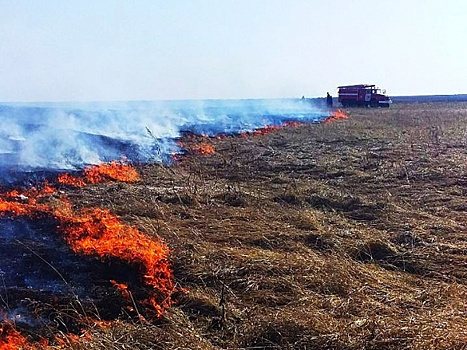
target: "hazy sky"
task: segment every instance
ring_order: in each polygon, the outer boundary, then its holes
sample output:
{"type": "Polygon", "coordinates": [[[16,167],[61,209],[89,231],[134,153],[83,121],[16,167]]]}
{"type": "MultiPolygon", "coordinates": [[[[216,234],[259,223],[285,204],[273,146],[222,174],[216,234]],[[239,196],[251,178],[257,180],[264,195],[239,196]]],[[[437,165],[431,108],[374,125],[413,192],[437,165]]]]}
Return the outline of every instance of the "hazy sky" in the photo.
{"type": "Polygon", "coordinates": [[[70,1],[32,0],[0,0],[0,101],[134,100],[286,97],[323,96],[327,90],[335,94],[337,85],[360,83],[374,83],[384,88],[392,95],[415,94],[444,94],[467,93],[467,0],[432,1],[428,0],[381,1],[341,0],[320,1],[308,0],[118,0],[70,1]]]}

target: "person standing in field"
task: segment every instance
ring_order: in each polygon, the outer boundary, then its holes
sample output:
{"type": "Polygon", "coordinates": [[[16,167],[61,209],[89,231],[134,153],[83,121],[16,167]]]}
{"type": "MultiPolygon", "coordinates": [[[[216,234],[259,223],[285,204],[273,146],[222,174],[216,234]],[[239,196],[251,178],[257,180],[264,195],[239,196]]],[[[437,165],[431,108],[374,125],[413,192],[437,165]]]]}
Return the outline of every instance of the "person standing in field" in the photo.
{"type": "Polygon", "coordinates": [[[326,103],[328,108],[332,108],[333,106],[333,99],[331,95],[330,96],[329,92],[327,92],[326,103]]]}

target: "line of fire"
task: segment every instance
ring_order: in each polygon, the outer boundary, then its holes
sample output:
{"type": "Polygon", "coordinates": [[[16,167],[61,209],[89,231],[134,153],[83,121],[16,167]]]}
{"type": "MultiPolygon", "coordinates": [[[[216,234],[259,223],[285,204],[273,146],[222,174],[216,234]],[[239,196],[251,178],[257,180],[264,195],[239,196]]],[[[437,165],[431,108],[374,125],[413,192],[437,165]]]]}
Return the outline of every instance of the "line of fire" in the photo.
{"type": "MultiPolygon", "coordinates": [[[[0,289],[0,349],[58,349],[83,344],[89,339],[88,327],[109,327],[123,317],[142,323],[158,323],[163,319],[165,311],[182,299],[189,291],[177,283],[171,264],[170,249],[162,237],[151,236],[126,223],[110,210],[99,207],[79,205],[73,201],[73,192],[105,183],[138,183],[142,178],[136,167],[124,161],[112,161],[100,165],[88,166],[82,171],[70,173],[63,172],[41,181],[30,181],[28,185],[5,189],[0,195],[0,226],[3,232],[0,244],[0,275],[2,282],[0,289]]],[[[279,125],[271,125],[235,135],[219,134],[212,136],[186,134],[178,142],[181,152],[172,155],[172,161],[182,161],[187,157],[209,156],[216,153],[213,139],[236,137],[242,138],[257,137],[276,132],[281,129],[303,127],[307,122],[290,120],[279,125]]],[[[334,110],[320,120],[328,123],[349,118],[342,110],[334,110]]]]}

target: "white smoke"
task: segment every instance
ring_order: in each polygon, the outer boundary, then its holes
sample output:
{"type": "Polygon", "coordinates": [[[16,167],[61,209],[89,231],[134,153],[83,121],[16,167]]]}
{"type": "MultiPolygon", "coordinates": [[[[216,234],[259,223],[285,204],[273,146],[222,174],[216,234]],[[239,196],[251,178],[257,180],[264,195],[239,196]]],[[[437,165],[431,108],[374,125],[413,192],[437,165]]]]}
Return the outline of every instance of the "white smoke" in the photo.
{"type": "Polygon", "coordinates": [[[0,167],[9,171],[36,170],[62,170],[79,169],[86,165],[100,163],[125,158],[131,161],[142,162],[162,162],[178,151],[175,141],[184,130],[212,136],[221,133],[230,134],[253,130],[268,125],[279,125],[289,120],[308,121],[317,121],[326,116],[319,108],[311,104],[309,100],[281,100],[221,100],[145,102],[84,103],[0,104],[0,167]]]}

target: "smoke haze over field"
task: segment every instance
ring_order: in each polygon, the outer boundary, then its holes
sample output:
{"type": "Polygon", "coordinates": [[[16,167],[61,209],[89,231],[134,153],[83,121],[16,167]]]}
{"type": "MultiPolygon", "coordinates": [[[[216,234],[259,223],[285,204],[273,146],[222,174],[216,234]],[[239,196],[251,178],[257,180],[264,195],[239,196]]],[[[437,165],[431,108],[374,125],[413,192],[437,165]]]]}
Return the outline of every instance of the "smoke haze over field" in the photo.
{"type": "Polygon", "coordinates": [[[53,103],[31,104],[0,104],[0,165],[2,169],[11,171],[34,170],[61,170],[80,169],[86,165],[123,159],[138,162],[158,162],[169,160],[171,155],[179,150],[175,142],[183,130],[212,136],[221,133],[229,134],[253,130],[268,125],[280,125],[288,120],[309,121],[317,121],[327,116],[326,112],[322,112],[308,100],[214,100],[206,101],[127,102],[105,103],[53,103]]]}

